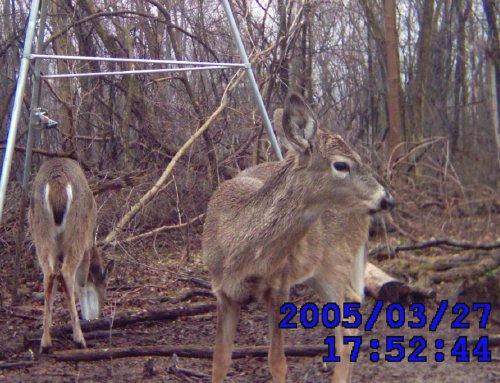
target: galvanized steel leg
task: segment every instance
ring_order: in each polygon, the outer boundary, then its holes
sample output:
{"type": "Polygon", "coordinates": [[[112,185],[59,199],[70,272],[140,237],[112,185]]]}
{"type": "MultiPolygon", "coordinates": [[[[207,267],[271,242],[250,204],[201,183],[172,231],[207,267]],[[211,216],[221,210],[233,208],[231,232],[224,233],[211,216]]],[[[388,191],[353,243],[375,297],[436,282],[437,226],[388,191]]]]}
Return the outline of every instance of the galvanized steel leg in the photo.
{"type": "Polygon", "coordinates": [[[8,130],[8,136],[3,163],[2,172],[0,182],[0,222],[1,222],[6,193],[7,186],[9,178],[13,153],[17,131],[19,121],[22,107],[22,102],[29,66],[29,57],[33,42],[37,16],[40,4],[40,0],[33,0],[31,4],[30,13],[25,40],[23,54],[15,94],[14,102],[10,124],[8,130]]]}
{"type": "Polygon", "coordinates": [[[222,0],[223,5],[230,25],[234,40],[235,40],[241,58],[246,69],[247,75],[250,81],[254,94],[266,128],[270,138],[272,146],[279,160],[283,159],[281,151],[275,135],[266,109],[257,83],[255,78],[247,55],[231,9],[228,0],[222,0]]]}

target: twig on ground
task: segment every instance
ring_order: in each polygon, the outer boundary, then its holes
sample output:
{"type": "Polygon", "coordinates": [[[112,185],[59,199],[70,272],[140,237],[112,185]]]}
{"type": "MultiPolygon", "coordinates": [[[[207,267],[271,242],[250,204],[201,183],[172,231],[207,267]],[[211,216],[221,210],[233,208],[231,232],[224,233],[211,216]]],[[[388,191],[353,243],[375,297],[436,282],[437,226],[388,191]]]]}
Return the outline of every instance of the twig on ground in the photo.
{"type": "Polygon", "coordinates": [[[186,301],[196,296],[202,296],[214,298],[214,294],[210,291],[205,289],[191,289],[180,295],[172,298],[165,297],[161,299],[161,303],[162,302],[178,303],[186,301]]]}

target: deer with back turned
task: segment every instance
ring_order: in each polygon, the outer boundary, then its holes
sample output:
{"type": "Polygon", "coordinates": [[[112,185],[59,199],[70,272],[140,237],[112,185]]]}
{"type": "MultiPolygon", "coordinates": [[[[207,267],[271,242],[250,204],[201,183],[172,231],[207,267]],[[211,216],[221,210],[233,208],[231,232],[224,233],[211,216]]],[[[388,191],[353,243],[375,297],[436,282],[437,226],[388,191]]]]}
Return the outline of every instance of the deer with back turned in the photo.
{"type": "MultiPolygon", "coordinates": [[[[337,302],[342,308],[344,298],[351,289],[351,270],[345,267],[337,272],[335,260],[328,256],[329,234],[320,218],[327,211],[344,212],[375,212],[392,203],[392,199],[353,150],[340,137],[318,130],[312,113],[300,96],[292,93],[286,100],[283,117],[283,130],[291,149],[290,154],[268,177],[240,176],[221,184],[210,200],[205,221],[202,245],[204,259],[211,275],[213,290],[217,298],[217,326],[213,361],[212,382],[223,382],[230,365],[240,306],[252,299],[264,300],[268,310],[270,347],[268,356],[273,382],[285,382],[287,368],[283,345],[283,334],[278,327],[280,306],[288,299],[290,286],[307,281],[329,301],[337,302]]],[[[334,382],[346,382],[349,375],[349,368],[334,374],[334,382]]],[[[335,328],[337,350],[344,350],[340,328],[335,328]]],[[[364,264],[356,267],[364,269],[364,264]]]]}
{"type": "Polygon", "coordinates": [[[83,319],[87,320],[99,318],[105,301],[107,283],[114,265],[111,260],[104,269],[103,260],[95,244],[95,236],[97,209],[95,201],[84,174],[77,162],[66,158],[56,158],[44,162],[36,176],[32,188],[29,216],[29,221],[38,259],[43,272],[44,298],[44,314],[43,333],[41,341],[41,352],[49,352],[52,345],[50,331],[54,293],[57,289],[57,276],[60,275],[70,314],[73,331],[73,340],[78,347],[86,347],[76,307],[75,292],[78,296],[83,319]]]}

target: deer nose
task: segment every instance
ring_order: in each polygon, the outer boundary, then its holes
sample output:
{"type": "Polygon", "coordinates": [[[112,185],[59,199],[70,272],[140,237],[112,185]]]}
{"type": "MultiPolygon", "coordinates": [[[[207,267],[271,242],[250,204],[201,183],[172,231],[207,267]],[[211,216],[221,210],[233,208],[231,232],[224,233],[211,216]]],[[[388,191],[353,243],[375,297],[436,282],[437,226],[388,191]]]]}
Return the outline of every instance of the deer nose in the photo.
{"type": "Polygon", "coordinates": [[[389,211],[393,209],[396,203],[395,199],[389,194],[387,193],[385,197],[382,199],[381,204],[380,206],[381,210],[389,210],[389,211]]]}

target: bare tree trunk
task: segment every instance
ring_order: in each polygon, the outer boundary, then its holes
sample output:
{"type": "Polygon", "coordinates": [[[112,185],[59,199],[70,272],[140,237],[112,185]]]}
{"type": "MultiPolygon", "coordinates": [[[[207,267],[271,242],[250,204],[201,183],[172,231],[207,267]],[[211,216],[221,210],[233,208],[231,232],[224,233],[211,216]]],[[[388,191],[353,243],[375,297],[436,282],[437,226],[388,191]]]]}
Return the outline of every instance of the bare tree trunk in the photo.
{"type": "Polygon", "coordinates": [[[495,0],[483,0],[483,6],[488,24],[488,38],[490,46],[488,50],[487,58],[486,62],[488,74],[488,80],[491,100],[490,103],[492,128],[495,139],[497,151],[497,161],[500,166],[500,125],[499,127],[500,116],[500,40],[497,22],[497,9],[495,6],[495,0]]]}
{"type": "Polygon", "coordinates": [[[488,35],[490,47],[489,48],[490,55],[493,62],[495,76],[494,80],[496,89],[496,93],[497,99],[496,98],[497,121],[500,121],[500,100],[498,97],[500,94],[500,39],[497,21],[497,7],[495,7],[495,0],[483,0],[483,6],[488,25],[488,35]]]}
{"type": "Polygon", "coordinates": [[[454,115],[453,119],[454,133],[452,137],[453,149],[456,151],[463,151],[465,147],[465,132],[467,121],[467,113],[468,91],[466,83],[466,23],[471,7],[471,0],[468,0],[464,10],[464,5],[463,0],[455,0],[454,4],[455,6],[458,18],[457,43],[457,54],[455,68],[454,99],[454,115]]]}
{"type": "Polygon", "coordinates": [[[286,10],[286,3],[290,3],[287,1],[278,1],[277,6],[279,18],[279,26],[278,39],[281,39],[279,46],[280,55],[279,53],[280,60],[278,62],[279,67],[278,71],[279,75],[280,89],[281,96],[284,100],[288,92],[289,84],[289,65],[288,48],[287,39],[281,37],[288,35],[288,16],[286,10]]]}
{"type": "Polygon", "coordinates": [[[490,92],[490,96],[491,124],[496,145],[497,153],[497,162],[500,167],[500,131],[498,115],[498,98],[497,89],[498,87],[495,80],[495,68],[493,63],[488,59],[486,63],[487,69],[487,81],[489,85],[490,92]]]}
{"type": "Polygon", "coordinates": [[[427,80],[430,66],[432,42],[434,10],[434,0],[425,0],[419,39],[419,49],[418,56],[417,73],[415,78],[416,96],[415,102],[413,106],[413,122],[414,126],[413,139],[418,142],[424,138],[424,117],[425,113],[424,111],[426,102],[427,80]]]}
{"type": "Polygon", "coordinates": [[[401,151],[395,151],[398,145],[401,141],[401,126],[402,124],[400,106],[400,76],[398,46],[398,39],[396,27],[396,7],[395,0],[385,0],[384,5],[386,36],[387,77],[388,84],[387,86],[388,112],[389,120],[388,143],[389,154],[392,154],[392,162],[396,159],[401,151]]]}
{"type": "Polygon", "coordinates": [[[311,18],[312,8],[310,1],[306,1],[303,10],[303,21],[301,35],[301,52],[300,57],[301,67],[301,71],[299,79],[299,87],[303,96],[310,104],[313,100],[312,89],[312,38],[310,18],[311,18]]]}

